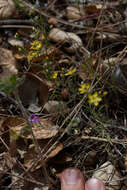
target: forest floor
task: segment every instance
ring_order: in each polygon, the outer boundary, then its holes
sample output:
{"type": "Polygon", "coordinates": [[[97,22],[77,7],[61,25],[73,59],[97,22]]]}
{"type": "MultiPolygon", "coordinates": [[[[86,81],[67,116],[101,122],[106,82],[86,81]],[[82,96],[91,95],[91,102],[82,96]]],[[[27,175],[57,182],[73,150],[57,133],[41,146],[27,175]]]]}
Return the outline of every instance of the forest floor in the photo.
{"type": "Polygon", "coordinates": [[[84,174],[87,179],[93,176],[102,180],[105,184],[108,190],[127,190],[127,92],[127,0],[104,1],[98,0],[90,1],[86,0],[42,0],[0,0],[0,190],[35,190],[60,189],[60,182],[58,176],[65,168],[72,167],[79,168],[84,174]]]}

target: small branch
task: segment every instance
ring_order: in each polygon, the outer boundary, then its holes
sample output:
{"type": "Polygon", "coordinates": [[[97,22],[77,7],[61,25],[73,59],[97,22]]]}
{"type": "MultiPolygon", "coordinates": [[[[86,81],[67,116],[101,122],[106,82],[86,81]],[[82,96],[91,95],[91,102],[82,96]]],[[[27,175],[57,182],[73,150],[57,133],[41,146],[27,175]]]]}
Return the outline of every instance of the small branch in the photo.
{"type": "Polygon", "coordinates": [[[127,144],[127,139],[109,139],[96,137],[90,136],[82,136],[81,139],[86,140],[93,140],[103,142],[107,142],[117,144],[127,144]]]}

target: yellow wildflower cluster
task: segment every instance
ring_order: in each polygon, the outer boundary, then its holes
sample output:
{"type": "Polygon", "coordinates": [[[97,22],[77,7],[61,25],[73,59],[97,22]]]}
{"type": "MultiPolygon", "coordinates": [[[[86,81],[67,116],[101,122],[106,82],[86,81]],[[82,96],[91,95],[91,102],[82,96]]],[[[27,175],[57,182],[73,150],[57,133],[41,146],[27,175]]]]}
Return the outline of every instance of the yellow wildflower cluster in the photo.
{"type": "Polygon", "coordinates": [[[84,93],[88,92],[88,91],[90,87],[90,85],[85,83],[82,83],[80,87],[79,89],[78,87],[78,92],[79,90],[80,94],[84,94],[84,93]]]}
{"type": "Polygon", "coordinates": [[[35,51],[41,50],[42,44],[40,41],[36,40],[32,42],[31,41],[31,45],[30,49],[33,50],[37,50],[35,51]]]}
{"type": "Polygon", "coordinates": [[[91,104],[95,104],[93,105],[98,106],[100,101],[102,101],[102,99],[97,92],[96,92],[92,94],[88,94],[88,103],[91,104]]]}
{"type": "Polygon", "coordinates": [[[29,62],[33,60],[34,57],[35,59],[38,55],[38,52],[35,51],[31,51],[29,52],[27,57],[28,61],[29,62]]]}
{"type": "Polygon", "coordinates": [[[102,101],[102,97],[108,94],[107,90],[106,92],[105,90],[102,94],[102,91],[95,92],[92,94],[89,93],[88,92],[90,88],[90,84],[82,83],[80,86],[80,88],[78,88],[79,93],[81,94],[88,93],[88,99],[88,103],[91,104],[95,104],[93,105],[98,106],[101,101],[102,101]]]}
{"type": "Polygon", "coordinates": [[[42,47],[42,45],[40,41],[36,40],[32,42],[31,41],[30,48],[30,52],[28,54],[27,58],[29,62],[33,60],[33,58],[39,57],[38,56],[38,54],[42,47]]]}
{"type": "Polygon", "coordinates": [[[53,73],[51,77],[52,79],[56,79],[58,75],[58,72],[57,71],[53,73]]]}
{"type": "Polygon", "coordinates": [[[76,68],[71,68],[73,67],[69,68],[69,70],[63,75],[67,76],[72,75],[76,72],[76,68]]]}

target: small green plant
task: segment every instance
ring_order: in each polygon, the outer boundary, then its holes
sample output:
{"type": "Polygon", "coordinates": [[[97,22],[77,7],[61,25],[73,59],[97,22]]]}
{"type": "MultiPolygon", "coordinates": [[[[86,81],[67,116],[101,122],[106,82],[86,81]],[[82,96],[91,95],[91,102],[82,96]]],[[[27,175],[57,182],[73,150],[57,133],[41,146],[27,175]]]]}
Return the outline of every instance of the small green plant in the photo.
{"type": "Polygon", "coordinates": [[[20,77],[18,77],[18,76],[14,74],[15,75],[11,75],[11,76],[6,78],[4,81],[0,81],[0,90],[6,92],[4,93],[9,94],[15,92],[15,91],[18,87],[18,86],[22,84],[24,80],[24,76],[20,77]]]}

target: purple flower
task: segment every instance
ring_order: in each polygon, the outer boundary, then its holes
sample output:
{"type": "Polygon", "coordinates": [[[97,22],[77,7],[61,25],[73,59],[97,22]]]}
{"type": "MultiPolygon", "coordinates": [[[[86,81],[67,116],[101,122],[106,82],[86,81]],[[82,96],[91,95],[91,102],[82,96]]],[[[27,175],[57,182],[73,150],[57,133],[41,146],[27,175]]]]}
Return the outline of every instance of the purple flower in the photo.
{"type": "Polygon", "coordinates": [[[28,120],[31,122],[40,122],[40,118],[36,117],[35,114],[32,114],[29,118],[28,120]]]}

